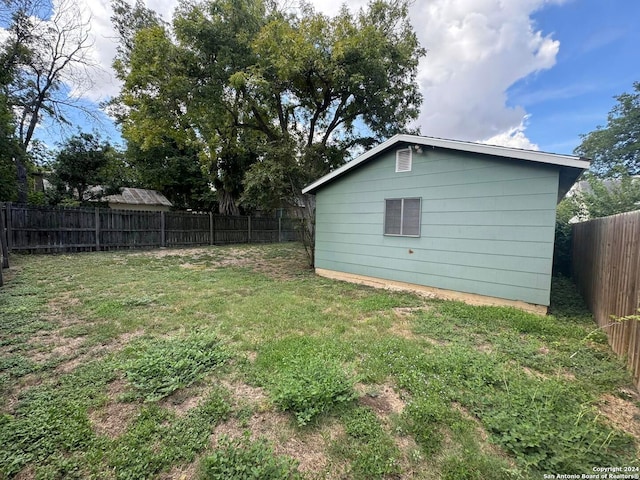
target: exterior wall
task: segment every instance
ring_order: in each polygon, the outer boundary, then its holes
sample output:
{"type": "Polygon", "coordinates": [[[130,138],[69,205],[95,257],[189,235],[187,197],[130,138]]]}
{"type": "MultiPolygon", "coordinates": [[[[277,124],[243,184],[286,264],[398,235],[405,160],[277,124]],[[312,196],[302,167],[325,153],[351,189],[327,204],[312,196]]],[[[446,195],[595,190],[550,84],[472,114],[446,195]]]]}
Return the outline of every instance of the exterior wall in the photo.
{"type": "Polygon", "coordinates": [[[395,150],[404,146],[397,147],[320,189],[316,198],[316,268],[324,269],[542,305],[549,304],[554,239],[555,213],[559,174],[558,168],[521,161],[436,149],[423,148],[423,153],[413,152],[413,167],[411,172],[395,173],[395,150]],[[421,234],[420,238],[383,236],[385,198],[422,197],[421,234]]]}

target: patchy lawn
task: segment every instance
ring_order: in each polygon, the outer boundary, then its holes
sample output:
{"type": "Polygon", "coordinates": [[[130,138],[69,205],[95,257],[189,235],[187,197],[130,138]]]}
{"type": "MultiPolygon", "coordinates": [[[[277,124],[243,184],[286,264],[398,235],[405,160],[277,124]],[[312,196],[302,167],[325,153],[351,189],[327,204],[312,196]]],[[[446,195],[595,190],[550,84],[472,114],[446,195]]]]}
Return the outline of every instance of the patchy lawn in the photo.
{"type": "Polygon", "coordinates": [[[474,307],[317,278],[305,265],[303,249],[296,244],[43,256],[15,256],[9,282],[0,292],[0,478],[81,478],[134,479],[242,478],[279,479],[307,478],[540,479],[543,475],[593,473],[593,467],[639,467],[640,400],[622,363],[615,358],[567,280],[554,283],[554,316],[542,317],[508,308],[474,307]]]}

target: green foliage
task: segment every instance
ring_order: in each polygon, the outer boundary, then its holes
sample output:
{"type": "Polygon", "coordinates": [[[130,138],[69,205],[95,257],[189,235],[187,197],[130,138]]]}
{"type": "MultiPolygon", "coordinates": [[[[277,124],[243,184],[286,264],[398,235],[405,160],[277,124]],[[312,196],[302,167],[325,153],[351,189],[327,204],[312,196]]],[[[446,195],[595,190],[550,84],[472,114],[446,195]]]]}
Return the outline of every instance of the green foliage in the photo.
{"type": "Polygon", "coordinates": [[[449,401],[448,394],[440,397],[437,391],[433,391],[423,393],[415,397],[407,406],[403,414],[403,428],[414,437],[417,442],[427,454],[432,455],[440,449],[443,437],[442,429],[447,422],[450,416],[449,401]]]}
{"type": "Polygon", "coordinates": [[[465,451],[460,455],[451,456],[445,459],[441,467],[441,474],[440,478],[443,480],[505,480],[511,478],[520,478],[515,472],[511,472],[505,467],[504,462],[497,458],[487,455],[475,450],[469,451],[465,451]]]}
{"type": "Polygon", "coordinates": [[[588,188],[583,191],[577,193],[571,200],[575,202],[579,207],[579,216],[581,220],[585,220],[617,214],[640,209],[640,179],[632,177],[625,173],[614,178],[601,179],[593,175],[587,175],[588,188]]]}
{"type": "Polygon", "coordinates": [[[556,214],[553,265],[553,274],[558,275],[571,276],[572,260],[572,227],[569,221],[578,215],[580,207],[574,198],[565,198],[557,205],[556,214]]]}
{"type": "Polygon", "coordinates": [[[450,424],[450,435],[456,439],[457,445],[446,453],[440,465],[440,478],[444,480],[519,480],[525,477],[521,474],[521,470],[512,467],[503,455],[494,453],[495,449],[486,448],[478,439],[478,426],[475,419],[470,418],[456,411],[450,424]]]}
{"type": "Polygon", "coordinates": [[[263,440],[251,441],[247,435],[241,438],[232,439],[224,437],[219,440],[217,449],[201,461],[199,478],[203,480],[294,480],[304,478],[297,470],[296,462],[284,456],[276,456],[270,446],[263,440]]]}
{"type": "MultiPolygon", "coordinates": [[[[140,5],[128,7],[117,1],[114,19],[119,29],[122,43],[114,66],[124,87],[111,106],[123,128],[123,136],[142,153],[171,144],[181,151],[196,151],[188,157],[192,165],[199,165],[215,187],[220,213],[237,213],[239,201],[245,207],[266,210],[299,205],[303,185],[343,163],[353,147],[367,148],[396,133],[407,130],[411,121],[417,118],[421,97],[416,80],[418,61],[425,54],[409,21],[409,1],[373,1],[367,8],[352,13],[343,8],[333,19],[315,12],[308,4],[292,13],[264,0],[210,0],[200,3],[187,3],[178,7],[171,26],[165,25],[140,5]]],[[[132,163],[147,163],[150,158],[138,154],[132,163]]]]}
{"type": "Polygon", "coordinates": [[[50,463],[62,454],[84,451],[92,443],[94,436],[87,414],[89,408],[98,404],[101,399],[101,392],[107,382],[113,378],[113,372],[103,364],[94,363],[81,368],[71,375],[64,377],[57,383],[32,389],[25,394],[14,415],[3,415],[0,421],[0,473],[7,476],[15,475],[25,465],[32,462],[44,465],[50,463]]]}
{"type": "Polygon", "coordinates": [[[504,379],[504,385],[499,388],[490,389],[472,401],[474,412],[478,415],[491,433],[494,440],[517,458],[520,464],[530,469],[546,472],[553,471],[570,471],[574,473],[591,473],[593,467],[614,462],[621,454],[632,458],[635,450],[633,440],[628,436],[604,424],[589,403],[589,394],[571,383],[554,379],[542,381],[522,375],[512,375],[504,379]]]}
{"type": "Polygon", "coordinates": [[[274,404],[284,411],[289,411],[294,414],[299,426],[306,425],[319,415],[341,405],[350,403],[355,397],[353,375],[348,375],[339,361],[330,352],[319,350],[302,339],[291,337],[271,345],[263,351],[257,361],[260,379],[269,391],[274,404]]]}
{"type": "Polygon", "coordinates": [[[600,126],[595,130],[582,136],[582,143],[575,149],[575,153],[592,159],[591,171],[600,176],[618,175],[622,173],[630,175],[640,175],[640,81],[633,84],[633,93],[624,93],[615,97],[617,103],[608,114],[607,123],[604,127],[600,126]]]}
{"type": "Polygon", "coordinates": [[[348,458],[351,462],[351,476],[355,479],[376,479],[401,474],[398,460],[400,453],[393,440],[384,430],[374,412],[364,407],[348,409],[341,415],[348,441],[336,445],[340,455],[348,458]]]}
{"type": "Polygon", "coordinates": [[[201,379],[203,375],[222,364],[229,358],[229,354],[216,336],[205,332],[198,332],[183,338],[174,338],[163,340],[155,339],[139,342],[129,349],[133,358],[126,362],[123,366],[126,377],[134,388],[136,395],[148,402],[157,400],[169,395],[178,389],[186,387],[201,379]]]}
{"type": "Polygon", "coordinates": [[[100,448],[107,452],[101,460],[108,468],[116,473],[116,478],[124,480],[149,478],[149,476],[167,469],[173,464],[193,461],[198,453],[202,452],[209,444],[212,428],[227,416],[230,409],[225,392],[215,388],[202,404],[192,410],[184,417],[177,419],[167,411],[153,404],[144,406],[133,423],[122,436],[104,444],[96,443],[90,454],[101,456],[100,448]]]}
{"type": "Polygon", "coordinates": [[[118,193],[125,180],[125,169],[117,153],[109,143],[101,140],[99,134],[80,133],[69,138],[63,143],[54,161],[50,166],[52,170],[49,180],[54,187],[58,196],[56,204],[65,198],[75,201],[82,202],[90,199],[99,198],[105,194],[118,193]],[[101,191],[91,191],[91,187],[103,186],[101,191]]]}
{"type": "MultiPolygon", "coordinates": [[[[177,250],[160,257],[138,253],[106,252],[69,256],[14,256],[17,275],[6,284],[0,296],[0,359],[5,376],[0,427],[0,478],[32,473],[37,478],[145,478],[160,476],[217,451],[209,450],[214,427],[229,416],[244,429],[260,423],[276,441],[324,439],[329,469],[339,465],[338,475],[354,478],[390,478],[428,471],[435,478],[536,478],[551,471],[588,472],[594,464],[638,465],[632,441],[597,411],[603,394],[618,395],[633,384],[623,362],[614,356],[568,278],[553,278],[551,316],[538,316],[510,308],[480,307],[386,292],[316,277],[305,270],[301,246],[281,245],[218,247],[196,252],[177,250]],[[281,391],[285,400],[299,399],[303,409],[310,406],[327,413],[312,417],[305,429],[259,420],[271,410],[262,398],[240,398],[214,385],[222,382],[241,387],[243,381],[264,387],[270,396],[281,391]],[[335,401],[334,392],[353,399],[353,376],[363,383],[393,385],[406,404],[402,414],[378,415],[352,401],[335,401]],[[81,357],[74,360],[75,370],[49,368],[42,337],[68,340],[82,334],[81,357]],[[201,368],[211,351],[220,354],[221,338],[250,359],[201,368]],[[176,384],[189,384],[194,377],[203,379],[159,402],[122,401],[170,392],[176,384]],[[146,389],[122,392],[128,364],[137,372],[146,389]],[[122,428],[105,436],[102,422],[122,406],[122,428]],[[232,265],[232,259],[254,255],[261,273],[232,265]],[[405,436],[398,445],[419,444],[413,451],[396,450],[396,435],[405,436]],[[194,348],[200,338],[213,341],[214,348],[194,348]],[[146,335],[119,348],[134,331],[146,335]],[[395,307],[419,307],[403,310],[400,320],[395,307]],[[335,436],[334,421],[345,427],[335,436]],[[310,391],[329,392],[320,398],[310,391]],[[152,374],[160,380],[146,382],[152,374]]],[[[215,464],[222,477],[243,462],[233,452],[215,464]]],[[[258,465],[271,463],[272,454],[258,465]]],[[[377,384],[364,387],[374,393],[377,384]]]]}
{"type": "Polygon", "coordinates": [[[13,123],[13,115],[7,101],[7,97],[2,93],[2,87],[0,89],[0,201],[15,201],[17,198],[17,177],[16,166],[13,159],[18,152],[18,142],[14,135],[15,127],[13,123]]]}
{"type": "Polygon", "coordinates": [[[552,278],[549,313],[560,319],[574,319],[590,325],[592,324],[592,319],[591,314],[572,279],[564,276],[555,276],[552,278]]]}

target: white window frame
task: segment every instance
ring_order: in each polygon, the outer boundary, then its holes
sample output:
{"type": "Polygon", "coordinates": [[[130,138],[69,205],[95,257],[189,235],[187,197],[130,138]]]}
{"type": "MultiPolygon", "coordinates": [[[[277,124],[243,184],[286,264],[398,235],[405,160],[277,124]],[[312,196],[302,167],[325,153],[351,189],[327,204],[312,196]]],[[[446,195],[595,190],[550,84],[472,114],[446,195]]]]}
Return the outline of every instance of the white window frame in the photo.
{"type": "Polygon", "coordinates": [[[417,238],[421,236],[422,201],[422,197],[401,197],[399,198],[387,198],[385,199],[383,223],[383,235],[387,236],[410,237],[417,238]],[[417,234],[404,234],[405,226],[404,222],[405,206],[405,200],[419,200],[419,210],[417,230],[419,230],[417,234]],[[401,200],[400,221],[400,233],[387,233],[387,201],[396,201],[401,200]]]}
{"type": "Polygon", "coordinates": [[[396,153],[396,165],[395,172],[398,173],[412,172],[412,150],[409,146],[409,148],[397,150],[396,153]],[[408,160],[406,168],[401,168],[402,164],[401,158],[400,158],[402,154],[408,152],[408,160]]]}

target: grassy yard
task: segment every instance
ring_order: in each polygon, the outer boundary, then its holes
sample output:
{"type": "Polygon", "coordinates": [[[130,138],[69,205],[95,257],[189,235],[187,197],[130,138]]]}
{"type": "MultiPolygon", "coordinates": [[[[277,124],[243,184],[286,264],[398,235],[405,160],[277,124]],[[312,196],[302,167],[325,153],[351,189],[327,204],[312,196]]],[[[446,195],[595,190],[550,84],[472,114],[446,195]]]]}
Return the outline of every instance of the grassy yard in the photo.
{"type": "Polygon", "coordinates": [[[190,479],[399,478],[444,479],[542,479],[544,474],[593,473],[593,467],[639,467],[640,400],[621,361],[616,360],[567,280],[554,284],[554,316],[542,317],[507,308],[475,307],[317,278],[306,266],[300,245],[276,245],[43,256],[14,256],[9,280],[0,293],[0,478],[190,479]]]}

